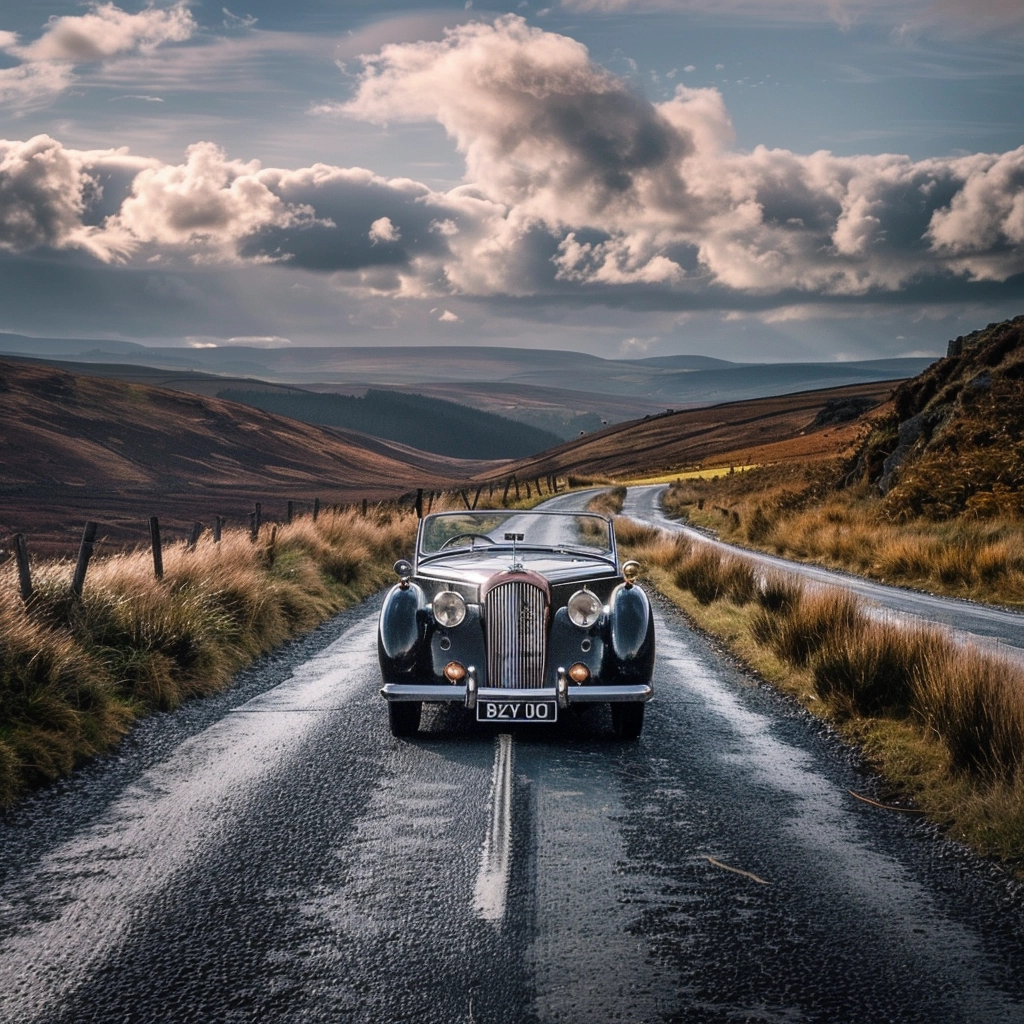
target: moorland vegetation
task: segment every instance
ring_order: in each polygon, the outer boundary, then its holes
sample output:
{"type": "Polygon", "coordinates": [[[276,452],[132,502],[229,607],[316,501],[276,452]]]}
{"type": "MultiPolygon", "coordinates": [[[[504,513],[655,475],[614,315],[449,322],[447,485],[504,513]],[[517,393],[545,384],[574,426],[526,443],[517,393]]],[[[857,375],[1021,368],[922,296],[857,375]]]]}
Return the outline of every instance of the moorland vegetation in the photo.
{"type": "Polygon", "coordinates": [[[410,549],[417,522],[414,512],[391,505],[372,508],[366,516],[356,509],[329,510],[263,531],[254,543],[246,530],[226,531],[218,544],[208,535],[192,549],[183,542],[163,548],[164,578],[156,579],[150,552],[141,550],[119,553],[93,562],[81,598],[71,592],[72,563],[55,559],[33,567],[34,594],[27,604],[22,602],[13,560],[0,567],[0,808],[30,789],[69,773],[76,764],[115,745],[138,717],[226,687],[237,670],[287,640],[308,631],[334,613],[363,599],[389,581],[391,563],[410,549]]]}
{"type": "Polygon", "coordinates": [[[882,775],[888,791],[883,796],[894,809],[921,812],[982,854],[1002,860],[1020,872],[1024,867],[1024,670],[992,653],[961,645],[938,627],[912,626],[872,615],[847,591],[804,584],[796,576],[779,572],[765,573],[744,557],[727,555],[703,542],[618,518],[616,528],[620,549],[644,563],[650,582],[683,609],[698,627],[720,638],[740,660],[814,714],[833,723],[842,737],[860,747],[868,766],[882,775]]]}
{"type": "Polygon", "coordinates": [[[669,488],[664,504],[668,513],[717,532],[724,539],[796,559],[815,561],[882,580],[958,596],[1018,606],[1024,604],[1024,319],[1023,315],[950,342],[949,355],[918,376],[895,387],[890,402],[863,417],[860,439],[845,451],[811,461],[778,463],[711,479],[687,478],[669,488]]]}

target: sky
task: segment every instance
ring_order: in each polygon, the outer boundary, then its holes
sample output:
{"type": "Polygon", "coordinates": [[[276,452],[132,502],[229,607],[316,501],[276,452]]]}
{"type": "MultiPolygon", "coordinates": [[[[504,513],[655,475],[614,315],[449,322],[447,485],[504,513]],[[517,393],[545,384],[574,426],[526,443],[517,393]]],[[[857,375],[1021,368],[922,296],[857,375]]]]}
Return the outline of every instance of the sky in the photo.
{"type": "Polygon", "coordinates": [[[47,337],[107,338],[163,345],[503,345],[578,350],[616,359],[691,353],[748,361],[841,360],[944,353],[946,340],[1024,311],[1024,4],[1017,0],[479,0],[451,5],[400,0],[255,0],[90,3],[6,0],[0,11],[0,331],[47,337]]]}

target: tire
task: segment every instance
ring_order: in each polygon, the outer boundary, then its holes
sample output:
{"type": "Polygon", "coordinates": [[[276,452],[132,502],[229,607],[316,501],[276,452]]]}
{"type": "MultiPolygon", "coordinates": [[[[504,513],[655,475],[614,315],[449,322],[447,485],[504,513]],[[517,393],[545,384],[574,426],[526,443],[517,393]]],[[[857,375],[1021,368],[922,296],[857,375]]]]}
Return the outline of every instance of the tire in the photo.
{"type": "Polygon", "coordinates": [[[645,707],[645,703],[611,703],[611,709],[613,730],[617,739],[625,741],[635,741],[640,737],[643,727],[645,707]]]}
{"type": "Polygon", "coordinates": [[[422,702],[406,701],[397,702],[393,701],[388,703],[388,715],[391,734],[396,737],[408,737],[416,734],[419,728],[422,706],[422,702]]]}

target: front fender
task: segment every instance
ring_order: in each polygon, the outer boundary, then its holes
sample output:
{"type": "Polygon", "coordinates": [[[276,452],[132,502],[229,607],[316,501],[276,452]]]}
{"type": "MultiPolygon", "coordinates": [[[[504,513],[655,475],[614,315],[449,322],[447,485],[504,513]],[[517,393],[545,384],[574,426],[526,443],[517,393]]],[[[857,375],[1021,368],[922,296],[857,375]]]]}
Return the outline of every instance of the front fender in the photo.
{"type": "Polygon", "coordinates": [[[394,675],[407,675],[415,670],[422,651],[427,629],[426,600],[423,590],[414,583],[404,587],[397,585],[390,590],[384,600],[380,613],[378,633],[378,651],[381,670],[386,679],[394,675]]]}
{"type": "Polygon", "coordinates": [[[622,584],[613,591],[608,604],[608,648],[607,655],[610,663],[604,673],[606,678],[644,682],[649,681],[653,673],[655,646],[653,617],[649,600],[641,588],[634,585],[622,584]]]}

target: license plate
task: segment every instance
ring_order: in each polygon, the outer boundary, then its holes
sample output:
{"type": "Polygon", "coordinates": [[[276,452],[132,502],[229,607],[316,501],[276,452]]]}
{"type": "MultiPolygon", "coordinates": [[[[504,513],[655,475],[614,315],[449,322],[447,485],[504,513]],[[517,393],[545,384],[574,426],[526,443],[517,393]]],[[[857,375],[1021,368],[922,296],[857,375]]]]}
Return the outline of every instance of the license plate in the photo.
{"type": "Polygon", "coordinates": [[[555,722],[557,718],[557,701],[551,700],[478,700],[476,705],[477,721],[499,723],[507,722],[555,722]]]}

